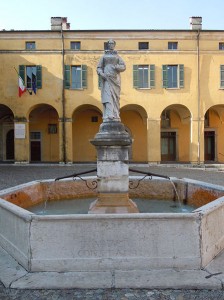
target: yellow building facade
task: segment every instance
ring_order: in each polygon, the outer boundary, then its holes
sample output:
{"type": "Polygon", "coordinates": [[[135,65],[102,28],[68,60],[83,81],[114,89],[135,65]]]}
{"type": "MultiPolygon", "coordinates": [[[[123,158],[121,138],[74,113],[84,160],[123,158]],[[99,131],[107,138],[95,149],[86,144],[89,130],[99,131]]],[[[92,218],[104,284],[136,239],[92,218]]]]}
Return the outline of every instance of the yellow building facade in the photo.
{"type": "Polygon", "coordinates": [[[104,51],[107,40],[113,38],[116,42],[116,49],[126,64],[126,71],[121,74],[121,89],[120,110],[121,120],[134,141],[130,150],[130,161],[155,163],[168,162],[185,163],[224,162],[224,101],[224,31],[204,30],[200,29],[178,30],[73,30],[52,27],[52,30],[42,31],[0,31],[0,161],[20,163],[39,162],[56,162],[63,163],[92,162],[96,161],[96,150],[89,141],[95,136],[102,121],[102,108],[100,92],[100,83],[96,70],[97,64],[104,51]],[[20,98],[18,92],[18,73],[23,80],[27,90],[20,98]]]}

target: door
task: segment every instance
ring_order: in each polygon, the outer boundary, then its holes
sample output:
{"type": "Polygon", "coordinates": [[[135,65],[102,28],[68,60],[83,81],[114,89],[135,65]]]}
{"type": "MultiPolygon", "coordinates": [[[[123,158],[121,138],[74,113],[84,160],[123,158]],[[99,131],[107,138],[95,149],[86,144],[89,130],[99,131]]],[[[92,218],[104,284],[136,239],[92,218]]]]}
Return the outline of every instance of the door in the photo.
{"type": "Polygon", "coordinates": [[[31,162],[40,162],[41,160],[41,133],[39,132],[31,132],[30,135],[30,152],[31,162]]]}
{"type": "Polygon", "coordinates": [[[214,161],[215,159],[215,131],[205,131],[204,134],[204,157],[205,161],[214,161]]]}
{"type": "Polygon", "coordinates": [[[176,159],[176,132],[161,132],[161,161],[175,161],[176,159]]]}
{"type": "Polygon", "coordinates": [[[9,130],[6,136],[6,160],[14,160],[14,129],[10,129],[12,130],[9,130]]]}

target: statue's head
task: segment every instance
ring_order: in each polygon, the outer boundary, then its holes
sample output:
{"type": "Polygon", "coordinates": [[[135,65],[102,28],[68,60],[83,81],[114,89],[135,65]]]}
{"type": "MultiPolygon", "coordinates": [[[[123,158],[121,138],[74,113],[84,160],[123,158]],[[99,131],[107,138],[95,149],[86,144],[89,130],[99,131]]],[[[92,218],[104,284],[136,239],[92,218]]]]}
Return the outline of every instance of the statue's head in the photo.
{"type": "Polygon", "coordinates": [[[116,43],[114,40],[110,39],[110,41],[109,39],[107,43],[108,47],[108,50],[114,50],[116,43]]]}

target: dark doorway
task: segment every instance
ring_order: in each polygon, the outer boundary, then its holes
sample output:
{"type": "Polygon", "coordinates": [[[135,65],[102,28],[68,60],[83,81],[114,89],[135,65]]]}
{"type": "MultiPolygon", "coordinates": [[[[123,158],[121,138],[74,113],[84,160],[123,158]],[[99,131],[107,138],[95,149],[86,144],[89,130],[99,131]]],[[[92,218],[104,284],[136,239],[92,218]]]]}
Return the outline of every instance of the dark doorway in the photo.
{"type": "Polygon", "coordinates": [[[161,161],[176,161],[176,132],[161,132],[161,161]]]}
{"type": "Polygon", "coordinates": [[[14,129],[10,129],[12,130],[9,130],[6,136],[6,160],[14,160],[14,129]]]}
{"type": "Polygon", "coordinates": [[[39,141],[31,141],[31,161],[36,162],[40,162],[41,160],[41,142],[39,141]]]}
{"type": "Polygon", "coordinates": [[[215,131],[205,131],[204,134],[204,157],[205,161],[214,161],[215,159],[215,131]]]}
{"type": "Polygon", "coordinates": [[[41,160],[41,132],[31,132],[30,135],[30,158],[31,162],[40,162],[41,160]]]}

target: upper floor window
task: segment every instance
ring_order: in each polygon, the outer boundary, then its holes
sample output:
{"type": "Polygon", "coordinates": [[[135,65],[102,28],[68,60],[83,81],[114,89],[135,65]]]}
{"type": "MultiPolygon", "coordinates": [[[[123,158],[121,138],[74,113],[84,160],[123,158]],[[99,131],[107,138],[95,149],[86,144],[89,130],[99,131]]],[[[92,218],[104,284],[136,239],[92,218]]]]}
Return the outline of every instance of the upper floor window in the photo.
{"type": "Polygon", "coordinates": [[[87,66],[85,65],[75,65],[69,66],[71,65],[65,65],[65,72],[64,76],[65,80],[65,89],[82,89],[87,88],[87,66]]]}
{"type": "Polygon", "coordinates": [[[108,42],[104,42],[104,50],[108,50],[108,42]]]}
{"type": "Polygon", "coordinates": [[[23,80],[25,84],[27,89],[33,91],[35,94],[37,89],[41,89],[42,87],[42,66],[40,65],[32,66],[20,65],[19,68],[19,74],[23,80]]]}
{"type": "Polygon", "coordinates": [[[133,87],[136,88],[154,88],[155,86],[155,65],[134,65],[133,68],[133,87]]]}
{"type": "Polygon", "coordinates": [[[220,88],[222,88],[223,90],[224,86],[224,65],[220,65],[220,88]]]}
{"type": "Polygon", "coordinates": [[[36,49],[36,45],[34,41],[29,41],[27,42],[26,43],[26,50],[32,50],[36,49]]]}
{"type": "Polygon", "coordinates": [[[81,48],[81,42],[79,41],[72,41],[70,44],[70,48],[73,50],[80,50],[81,48]]]}
{"type": "Polygon", "coordinates": [[[163,65],[162,68],[162,72],[163,87],[166,88],[183,88],[184,86],[184,65],[163,65]]]}
{"type": "Polygon", "coordinates": [[[178,48],[178,42],[168,42],[168,50],[177,50],[178,48]]]}
{"type": "Polygon", "coordinates": [[[139,50],[145,50],[149,49],[149,43],[147,42],[139,42],[138,45],[139,50]]]}
{"type": "Polygon", "coordinates": [[[224,42],[220,42],[219,45],[219,50],[224,50],[224,42]]]}

